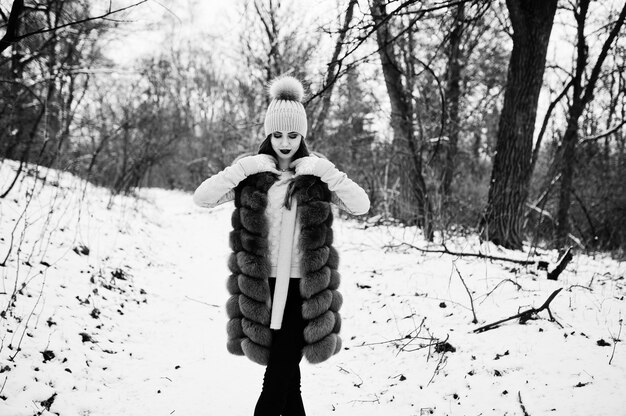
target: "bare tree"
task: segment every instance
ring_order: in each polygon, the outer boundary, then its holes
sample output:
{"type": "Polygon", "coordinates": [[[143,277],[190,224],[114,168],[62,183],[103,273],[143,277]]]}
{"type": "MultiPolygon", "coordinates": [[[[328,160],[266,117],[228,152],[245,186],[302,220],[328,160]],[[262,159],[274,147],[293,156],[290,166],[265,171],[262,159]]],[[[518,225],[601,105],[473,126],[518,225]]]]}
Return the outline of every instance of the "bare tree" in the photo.
{"type": "Polygon", "coordinates": [[[2,95],[0,99],[0,122],[9,127],[0,131],[0,155],[5,158],[18,159],[20,163],[13,180],[0,193],[0,197],[5,197],[17,181],[27,162],[51,166],[56,163],[72,133],[73,120],[85,96],[91,77],[90,70],[102,61],[99,39],[95,34],[101,35],[112,27],[111,16],[141,4],[145,0],[127,7],[113,10],[110,4],[107,11],[97,16],[90,16],[90,3],[85,1],[47,1],[35,4],[18,0],[13,3],[8,17],[3,11],[0,16],[5,22],[6,31],[0,42],[0,52],[10,47],[12,52],[9,58],[0,58],[0,88],[2,95]]]}
{"type": "Polygon", "coordinates": [[[586,107],[593,98],[595,88],[604,62],[626,19],[626,3],[623,7],[613,26],[603,44],[600,52],[585,83],[585,73],[588,63],[588,47],[585,35],[585,27],[590,0],[577,0],[573,11],[577,26],[576,62],[574,75],[572,79],[572,95],[569,101],[569,106],[567,116],[567,126],[555,161],[560,177],[559,200],[557,214],[556,243],[559,248],[565,248],[570,228],[569,223],[569,211],[571,203],[571,197],[573,190],[572,186],[576,162],[576,147],[579,140],[579,121],[586,107]]]}
{"type": "Polygon", "coordinates": [[[491,177],[488,200],[481,226],[481,238],[509,248],[521,249],[523,240],[522,223],[531,175],[530,165],[531,163],[534,128],[538,99],[541,88],[545,66],[547,48],[556,10],[557,0],[506,0],[513,29],[513,46],[509,66],[503,106],[499,123],[495,155],[491,177]]]}
{"type": "Polygon", "coordinates": [[[350,0],[346,10],[344,20],[336,41],[334,51],[328,66],[325,80],[317,97],[321,96],[321,108],[315,120],[312,130],[308,135],[308,141],[314,141],[322,134],[325,122],[329,112],[334,85],[338,78],[344,63],[343,59],[339,58],[341,52],[350,27],[354,12],[354,8],[358,4],[358,0],[350,0]]]}
{"type": "MultiPolygon", "coordinates": [[[[398,160],[398,169],[400,176],[400,208],[397,217],[407,224],[415,223],[423,227],[427,238],[432,238],[432,233],[430,213],[431,209],[425,182],[422,172],[422,161],[421,148],[416,141],[413,119],[415,111],[411,87],[405,87],[399,57],[392,40],[390,20],[386,10],[386,4],[381,0],[371,0],[370,7],[373,21],[376,28],[376,38],[384,79],[392,110],[391,122],[394,133],[394,146],[398,160]]],[[[419,17],[413,17],[411,25],[419,17]]],[[[411,82],[409,75],[407,85],[411,82]]]]}
{"type": "Polygon", "coordinates": [[[450,36],[447,54],[448,60],[446,86],[447,122],[449,142],[444,171],[442,187],[444,197],[449,195],[453,178],[455,162],[458,146],[460,127],[460,122],[459,109],[461,93],[460,87],[461,81],[461,68],[462,64],[460,59],[462,39],[465,15],[465,3],[458,4],[454,13],[454,21],[452,30],[450,36]]]}

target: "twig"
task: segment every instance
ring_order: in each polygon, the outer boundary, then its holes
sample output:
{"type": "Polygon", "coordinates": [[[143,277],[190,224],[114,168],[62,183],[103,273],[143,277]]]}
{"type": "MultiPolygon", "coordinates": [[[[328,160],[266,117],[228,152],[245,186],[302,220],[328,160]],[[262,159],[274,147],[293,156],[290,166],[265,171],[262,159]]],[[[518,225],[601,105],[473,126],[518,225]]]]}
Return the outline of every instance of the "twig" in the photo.
{"type": "Polygon", "coordinates": [[[353,400],[347,403],[358,403],[356,402],[365,403],[375,403],[373,402],[380,404],[380,402],[378,397],[375,393],[374,395],[376,398],[372,400],[353,400]]]}
{"type": "Polygon", "coordinates": [[[510,262],[523,265],[531,265],[536,263],[536,261],[530,260],[520,260],[514,259],[498,256],[494,256],[488,255],[481,253],[469,253],[457,252],[451,251],[444,247],[444,249],[440,250],[425,249],[411,244],[409,243],[403,242],[397,245],[386,245],[382,248],[394,248],[399,247],[404,245],[417,250],[421,252],[430,253],[435,253],[448,254],[460,257],[476,257],[491,260],[507,261],[510,262]]]}
{"type": "Polygon", "coordinates": [[[522,411],[524,415],[525,416],[530,416],[525,407],[522,401],[521,394],[520,390],[519,392],[518,390],[518,398],[522,411]]]}
{"type": "MultiPolygon", "coordinates": [[[[426,319],[426,317],[423,317],[419,327],[417,327],[411,332],[413,332],[417,331],[416,335],[408,338],[411,338],[406,343],[401,346],[396,354],[396,356],[398,356],[400,352],[404,351],[408,345],[416,339],[422,338],[424,337],[419,337],[421,330],[426,319]]],[[[431,341],[432,343],[432,339],[431,337],[431,341]]]]}
{"type": "Polygon", "coordinates": [[[44,273],[44,278],[42,284],[38,297],[25,323],[24,329],[18,342],[15,353],[10,357],[9,356],[9,361],[13,362],[15,358],[21,350],[21,345],[25,334],[28,329],[28,325],[32,316],[33,316],[34,312],[38,305],[42,297],[45,285],[46,280],[46,276],[44,273]]]}
{"type": "Polygon", "coordinates": [[[444,364],[446,360],[446,351],[442,352],[438,362],[432,376],[427,384],[427,386],[431,384],[434,379],[434,377],[438,374],[442,367],[441,367],[443,362],[444,364]]]}
{"type": "Polygon", "coordinates": [[[95,20],[102,19],[106,18],[106,17],[129,9],[141,5],[149,0],[142,0],[134,4],[115,10],[108,10],[107,12],[97,16],[93,16],[63,24],[50,28],[42,28],[19,36],[15,36],[13,42],[18,41],[30,36],[56,31],[63,28],[84,23],[95,20]]]}
{"type": "Polygon", "coordinates": [[[435,337],[427,338],[430,342],[426,344],[420,344],[419,347],[414,348],[410,349],[405,349],[406,352],[413,352],[418,351],[425,348],[429,348],[429,353],[428,353],[430,356],[430,351],[431,347],[435,346],[436,347],[439,345],[445,344],[449,338],[448,334],[445,339],[441,340],[435,337]]]}
{"type": "Polygon", "coordinates": [[[212,304],[195,299],[188,296],[185,296],[185,298],[190,300],[196,302],[203,304],[207,306],[219,308],[219,305],[213,304],[212,304]]]}
{"type": "Polygon", "coordinates": [[[569,286],[567,290],[571,292],[571,289],[575,287],[579,287],[583,289],[585,289],[591,292],[592,292],[592,289],[590,287],[577,284],[576,284],[569,286]]]}
{"type": "Polygon", "coordinates": [[[620,322],[620,326],[617,337],[615,338],[613,338],[613,348],[611,356],[609,361],[609,365],[611,365],[614,355],[617,343],[620,341],[620,337],[621,333],[623,320],[620,317],[619,324],[620,322]]]}
{"type": "Polygon", "coordinates": [[[520,319],[520,323],[523,323],[532,318],[532,316],[537,314],[543,310],[547,310],[550,316],[550,320],[556,322],[562,327],[562,325],[555,320],[550,310],[549,306],[552,301],[558,294],[563,288],[559,288],[552,293],[547,299],[541,307],[537,308],[531,308],[517,314],[501,320],[485,325],[474,330],[473,332],[478,333],[484,332],[493,329],[497,327],[501,324],[507,321],[518,318],[520,319]]]}
{"type": "Polygon", "coordinates": [[[357,345],[354,346],[355,348],[360,347],[379,345],[390,343],[399,342],[408,338],[409,336],[412,340],[413,339],[432,340],[434,338],[430,337],[417,337],[419,336],[410,337],[410,332],[407,336],[400,338],[389,340],[379,342],[369,343],[357,345]]]}
{"type": "Polygon", "coordinates": [[[512,280],[507,278],[502,280],[490,291],[486,294],[484,298],[480,303],[482,304],[498,287],[502,284],[506,282],[510,282],[516,286],[518,290],[523,290],[522,286],[518,283],[512,280]]]}
{"type": "Polygon", "coordinates": [[[348,374],[352,374],[359,378],[360,379],[360,383],[357,383],[359,384],[353,382],[353,385],[358,388],[360,388],[363,383],[363,379],[356,373],[350,370],[347,370],[340,366],[338,366],[341,371],[343,371],[348,374]]]}
{"type": "Polygon", "coordinates": [[[1,388],[0,389],[0,395],[1,395],[4,389],[7,382],[8,376],[5,376],[5,379],[1,388]]]}
{"type": "Polygon", "coordinates": [[[475,311],[473,300],[471,293],[455,263],[453,262],[452,264],[465,288],[470,300],[471,310],[472,310],[473,318],[472,323],[476,324],[478,321],[475,311]]]}
{"type": "Polygon", "coordinates": [[[613,127],[599,134],[593,136],[581,138],[580,144],[601,139],[610,135],[616,132],[623,126],[626,124],[626,120],[622,120],[622,121],[613,127]]]}

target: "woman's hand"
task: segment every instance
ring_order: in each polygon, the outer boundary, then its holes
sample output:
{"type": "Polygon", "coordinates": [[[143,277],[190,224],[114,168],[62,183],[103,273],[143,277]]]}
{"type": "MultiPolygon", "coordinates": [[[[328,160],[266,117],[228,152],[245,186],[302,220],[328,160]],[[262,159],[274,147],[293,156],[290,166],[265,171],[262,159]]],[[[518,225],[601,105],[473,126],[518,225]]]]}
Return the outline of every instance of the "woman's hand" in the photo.
{"type": "Polygon", "coordinates": [[[278,174],[282,173],[277,169],[277,160],[273,156],[265,154],[256,154],[258,155],[248,156],[241,159],[237,162],[242,168],[246,176],[249,176],[261,172],[270,172],[278,174]]]}
{"type": "Polygon", "coordinates": [[[334,168],[334,164],[326,159],[318,157],[311,156],[308,156],[297,159],[290,163],[289,167],[295,168],[295,175],[313,175],[321,177],[331,169],[334,168]]]}

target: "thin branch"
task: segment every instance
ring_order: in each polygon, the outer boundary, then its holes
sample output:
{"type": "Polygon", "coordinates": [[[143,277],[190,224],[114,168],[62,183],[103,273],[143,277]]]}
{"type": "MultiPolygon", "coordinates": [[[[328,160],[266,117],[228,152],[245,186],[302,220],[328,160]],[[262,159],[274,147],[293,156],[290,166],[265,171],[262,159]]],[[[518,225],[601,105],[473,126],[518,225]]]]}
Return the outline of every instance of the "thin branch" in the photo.
{"type": "Polygon", "coordinates": [[[471,310],[472,310],[473,318],[472,323],[476,324],[478,321],[475,311],[472,294],[471,293],[466,283],[456,265],[454,261],[452,264],[465,288],[470,300],[471,310]]]}
{"type": "Polygon", "coordinates": [[[492,293],[494,293],[497,288],[501,285],[506,282],[510,282],[516,286],[518,291],[523,289],[523,287],[518,283],[512,280],[507,278],[500,281],[493,289],[488,292],[480,303],[482,304],[492,293]]]}
{"type": "Polygon", "coordinates": [[[616,338],[613,338],[613,348],[611,356],[609,361],[609,365],[611,365],[614,355],[616,346],[619,341],[620,343],[620,337],[622,329],[622,325],[623,321],[621,318],[619,321],[620,326],[618,334],[616,338]]]}
{"type": "Polygon", "coordinates": [[[573,77],[565,86],[559,94],[550,104],[547,110],[543,120],[542,125],[538,134],[535,145],[532,155],[530,171],[532,174],[537,161],[542,140],[546,130],[553,111],[556,106],[567,93],[573,84],[573,77]]]}
{"type": "Polygon", "coordinates": [[[28,329],[28,325],[41,299],[43,294],[46,281],[46,274],[44,274],[44,278],[42,284],[38,297],[32,309],[29,314],[24,326],[24,329],[18,342],[15,353],[10,357],[9,356],[9,361],[13,362],[21,350],[21,345],[24,337],[28,329]]]}
{"type": "Polygon", "coordinates": [[[446,360],[446,351],[442,351],[444,352],[441,354],[438,362],[432,376],[427,384],[427,386],[431,384],[435,377],[439,372],[441,370],[442,366],[446,360]]]}
{"type": "Polygon", "coordinates": [[[587,104],[593,97],[593,93],[595,86],[595,84],[599,76],[601,68],[610,48],[611,48],[613,41],[619,33],[626,17],[626,3],[625,3],[617,20],[613,28],[604,43],[595,64],[589,77],[589,80],[585,89],[582,99],[583,106],[587,104]]]}
{"type": "Polygon", "coordinates": [[[218,308],[221,306],[215,304],[211,304],[206,302],[195,299],[188,296],[185,296],[186,299],[202,304],[208,306],[218,308]]]}
{"type": "Polygon", "coordinates": [[[5,376],[5,379],[1,388],[0,389],[0,395],[1,395],[4,389],[7,382],[8,376],[5,376]]]}
{"type": "Polygon", "coordinates": [[[620,128],[626,124],[626,120],[623,120],[615,126],[599,134],[581,139],[580,143],[585,143],[598,140],[606,137],[618,131],[620,128]]]}
{"type": "Polygon", "coordinates": [[[407,246],[411,248],[415,249],[421,252],[429,253],[433,253],[448,254],[460,257],[474,257],[491,260],[505,261],[523,265],[531,265],[537,262],[533,260],[522,260],[514,259],[498,256],[494,256],[488,255],[481,253],[470,253],[456,252],[448,250],[444,244],[444,249],[440,250],[425,249],[411,244],[409,243],[403,242],[397,245],[386,245],[382,248],[396,248],[402,246],[407,246]]]}
{"type": "MultiPolygon", "coordinates": [[[[362,62],[366,62],[369,58],[379,53],[379,51],[402,36],[416,24],[426,13],[456,6],[460,4],[467,3],[475,0],[464,0],[452,1],[429,8],[420,9],[410,13],[411,14],[417,15],[414,20],[390,39],[383,45],[361,57],[347,64],[343,64],[344,60],[355,53],[376,31],[380,27],[388,22],[394,16],[403,15],[400,11],[419,1],[417,0],[408,0],[393,11],[384,15],[379,22],[363,27],[368,29],[367,33],[359,36],[355,46],[350,49],[340,58],[338,58],[339,63],[339,67],[344,66],[343,70],[337,72],[334,78],[338,79],[353,67],[362,62]]],[[[314,99],[323,94],[329,86],[325,85],[322,89],[312,96],[306,101],[305,106],[314,99]]]]}
{"type": "Polygon", "coordinates": [[[46,29],[39,29],[22,35],[16,36],[9,40],[9,45],[3,45],[0,41],[0,52],[7,48],[11,44],[15,43],[25,38],[35,35],[51,32],[57,31],[57,30],[95,20],[104,19],[109,16],[132,8],[141,5],[149,0],[143,0],[125,7],[114,10],[110,10],[103,14],[98,16],[94,16],[71,22],[50,28],[46,29]]]}
{"type": "Polygon", "coordinates": [[[530,416],[525,407],[522,401],[521,393],[522,392],[518,391],[518,400],[524,416],[530,416]]]}

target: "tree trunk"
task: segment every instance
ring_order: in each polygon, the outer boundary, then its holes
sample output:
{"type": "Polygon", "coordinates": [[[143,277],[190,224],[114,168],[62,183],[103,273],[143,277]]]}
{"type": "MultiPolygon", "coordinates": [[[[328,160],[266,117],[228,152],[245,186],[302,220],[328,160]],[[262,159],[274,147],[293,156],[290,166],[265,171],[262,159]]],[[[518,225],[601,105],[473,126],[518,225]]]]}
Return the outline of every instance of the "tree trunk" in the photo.
{"type": "Polygon", "coordinates": [[[559,200],[556,218],[557,227],[556,228],[556,246],[564,248],[569,230],[568,214],[571,203],[571,196],[575,162],[576,158],[576,143],[578,139],[578,117],[571,114],[568,117],[568,123],[567,128],[564,134],[559,156],[560,172],[561,176],[559,194],[559,200]]]}
{"type": "Polygon", "coordinates": [[[448,69],[446,89],[447,115],[447,120],[449,141],[443,177],[443,191],[444,201],[449,195],[454,173],[455,160],[457,152],[460,126],[459,111],[460,89],[460,76],[461,70],[460,53],[464,16],[464,3],[460,3],[457,7],[456,13],[454,19],[454,27],[451,33],[448,56],[448,69]]]}
{"type": "Polygon", "coordinates": [[[568,112],[567,127],[559,151],[556,156],[555,164],[561,176],[557,214],[556,244],[562,251],[567,245],[567,237],[570,231],[569,222],[569,209],[571,205],[572,184],[575,171],[576,155],[576,147],[578,140],[578,130],[579,120],[582,115],[587,104],[592,100],[596,83],[599,77],[602,66],[610,48],[617,37],[626,19],[626,3],[622,8],[621,12],[603,45],[599,55],[588,78],[587,84],[583,86],[584,73],[588,63],[587,59],[588,47],[585,36],[585,24],[590,0],[581,0],[573,11],[577,22],[577,53],[575,73],[573,79],[573,92],[568,112]]]}
{"type": "Polygon", "coordinates": [[[557,0],[506,0],[513,29],[513,47],[509,64],[503,107],[499,122],[495,156],[493,164],[488,200],[481,226],[481,237],[508,248],[521,249],[523,240],[522,229],[523,214],[531,175],[530,167],[531,161],[534,129],[538,99],[542,84],[547,48],[556,10],[557,0]]]}
{"type": "Polygon", "coordinates": [[[389,24],[384,2],[380,0],[372,0],[370,7],[374,23],[377,27],[376,32],[376,38],[387,92],[390,100],[392,113],[393,145],[398,162],[398,170],[400,177],[400,194],[395,215],[406,224],[416,224],[423,227],[426,238],[430,239],[432,235],[432,230],[430,222],[430,205],[422,172],[421,154],[415,140],[415,134],[412,119],[412,105],[409,93],[402,84],[402,75],[389,30],[389,24]]]}

